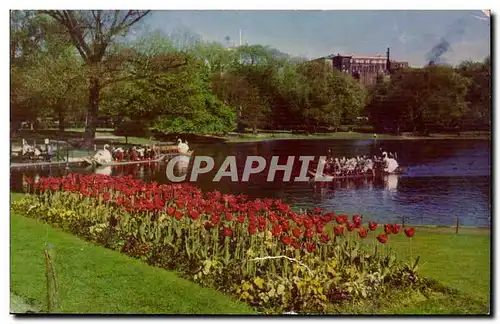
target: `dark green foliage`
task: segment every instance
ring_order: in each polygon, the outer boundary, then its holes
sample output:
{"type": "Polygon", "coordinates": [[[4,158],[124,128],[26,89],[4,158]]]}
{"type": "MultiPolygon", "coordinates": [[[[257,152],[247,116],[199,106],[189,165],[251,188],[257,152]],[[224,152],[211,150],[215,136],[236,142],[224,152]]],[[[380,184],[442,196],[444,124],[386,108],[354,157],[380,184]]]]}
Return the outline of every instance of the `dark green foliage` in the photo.
{"type": "Polygon", "coordinates": [[[470,80],[461,76],[453,67],[433,65],[420,69],[406,69],[393,76],[389,82],[379,83],[373,91],[367,110],[377,131],[388,131],[397,133],[403,131],[408,131],[423,134],[427,134],[432,131],[440,131],[459,127],[463,122],[469,108],[465,99],[470,84],[470,80]]]}
{"type": "Polygon", "coordinates": [[[146,122],[139,120],[133,120],[127,119],[119,124],[115,129],[115,133],[117,136],[134,137],[150,137],[152,134],[146,122]]]}

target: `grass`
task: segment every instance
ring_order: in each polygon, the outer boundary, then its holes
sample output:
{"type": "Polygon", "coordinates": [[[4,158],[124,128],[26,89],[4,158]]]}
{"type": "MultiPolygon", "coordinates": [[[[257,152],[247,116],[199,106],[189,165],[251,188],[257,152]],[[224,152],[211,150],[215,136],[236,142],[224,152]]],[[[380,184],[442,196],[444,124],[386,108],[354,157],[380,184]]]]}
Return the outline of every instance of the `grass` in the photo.
{"type": "MultiPolygon", "coordinates": [[[[398,253],[398,259],[408,260],[412,257],[420,256],[418,271],[422,276],[433,279],[457,292],[444,294],[436,293],[429,297],[399,293],[384,299],[352,307],[350,311],[356,313],[370,313],[375,312],[385,314],[488,314],[490,310],[490,270],[491,266],[490,251],[490,230],[482,228],[460,228],[459,233],[455,235],[455,228],[449,227],[422,227],[416,227],[416,233],[411,242],[404,234],[390,236],[388,245],[398,253]]],[[[368,236],[367,243],[372,239],[368,236]]]]}
{"type": "Polygon", "coordinates": [[[491,266],[490,251],[490,231],[486,229],[462,228],[457,235],[454,228],[435,228],[417,227],[415,235],[411,242],[403,235],[394,236],[390,237],[390,246],[395,249],[401,258],[408,259],[410,255],[410,245],[413,256],[421,255],[419,268],[421,275],[436,279],[444,284],[454,288],[463,294],[486,305],[489,303],[490,288],[490,270],[491,266]]]}
{"type": "MultiPolygon", "coordinates": [[[[11,215],[11,291],[17,296],[24,298],[27,305],[44,305],[45,293],[44,263],[42,253],[47,241],[56,246],[56,265],[61,288],[60,297],[63,310],[67,312],[142,313],[250,313],[251,309],[213,290],[202,288],[195,284],[179,278],[174,273],[152,267],[113,251],[93,245],[32,219],[11,215]]],[[[453,291],[425,296],[420,294],[396,291],[383,298],[330,309],[333,313],[359,314],[488,314],[490,310],[490,230],[482,228],[461,228],[457,235],[454,228],[443,227],[419,226],[411,242],[402,234],[390,236],[388,245],[397,252],[400,259],[407,260],[420,256],[419,274],[435,280],[453,291]]],[[[12,199],[18,199],[22,194],[11,194],[12,199]]],[[[371,233],[365,242],[371,244],[371,233]]]]}
{"type": "Polygon", "coordinates": [[[114,251],[88,243],[72,235],[53,228],[36,220],[16,215],[11,215],[11,312],[24,312],[28,310],[46,309],[46,288],[45,267],[43,253],[47,244],[52,244],[55,248],[55,264],[58,281],[61,311],[65,313],[162,314],[249,314],[255,312],[248,306],[212,289],[202,287],[190,281],[180,278],[173,272],[153,267],[114,251]]]}
{"type": "MultiPolygon", "coordinates": [[[[348,132],[318,133],[309,135],[305,134],[296,134],[288,132],[271,133],[261,132],[256,135],[247,133],[241,134],[232,133],[225,138],[229,142],[254,142],[274,140],[295,139],[347,139],[373,139],[373,133],[348,132]]],[[[432,134],[428,137],[419,136],[403,135],[377,134],[377,140],[411,140],[434,139],[490,139],[490,136],[482,135],[475,135],[471,132],[463,132],[460,137],[455,134],[432,134]]]]}

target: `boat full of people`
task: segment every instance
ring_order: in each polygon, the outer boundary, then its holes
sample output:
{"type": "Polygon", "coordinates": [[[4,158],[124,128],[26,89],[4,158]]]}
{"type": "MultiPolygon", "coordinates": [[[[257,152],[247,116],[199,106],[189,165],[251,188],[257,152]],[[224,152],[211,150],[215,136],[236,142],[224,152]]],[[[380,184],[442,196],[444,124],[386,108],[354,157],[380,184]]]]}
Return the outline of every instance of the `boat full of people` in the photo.
{"type": "Polygon", "coordinates": [[[349,158],[344,157],[340,158],[335,158],[331,156],[327,157],[322,170],[321,174],[317,175],[317,169],[313,171],[309,171],[309,174],[313,176],[317,179],[322,179],[325,181],[330,181],[336,179],[342,179],[361,178],[392,174],[402,174],[406,172],[406,168],[400,166],[396,159],[396,155],[392,153],[383,152],[381,156],[372,156],[374,157],[360,156],[349,158]]]}
{"type": "Polygon", "coordinates": [[[172,150],[165,154],[162,149],[156,145],[134,146],[127,149],[112,146],[111,148],[109,144],[104,145],[103,149],[98,151],[93,157],[84,159],[87,163],[95,165],[106,166],[143,163],[161,162],[169,155],[180,155],[188,157],[192,155],[193,151],[190,151],[186,141],[183,143],[179,138],[179,143],[176,150],[172,150]]]}

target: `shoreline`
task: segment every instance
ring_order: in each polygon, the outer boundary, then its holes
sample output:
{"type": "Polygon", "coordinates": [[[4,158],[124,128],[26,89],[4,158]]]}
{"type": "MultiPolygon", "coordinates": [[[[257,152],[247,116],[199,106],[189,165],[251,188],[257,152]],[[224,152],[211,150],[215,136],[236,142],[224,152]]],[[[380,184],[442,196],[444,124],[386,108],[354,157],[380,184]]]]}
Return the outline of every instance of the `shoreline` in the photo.
{"type": "MultiPolygon", "coordinates": [[[[492,141],[491,133],[485,136],[483,131],[478,135],[474,135],[473,131],[464,131],[461,135],[441,133],[433,133],[428,136],[424,136],[381,134],[377,134],[377,138],[373,138],[373,133],[349,132],[318,133],[309,135],[305,134],[296,134],[289,132],[261,132],[256,135],[249,133],[245,133],[241,134],[232,132],[225,136],[220,136],[208,134],[186,134],[203,139],[208,142],[233,143],[245,143],[271,141],[292,140],[370,140],[374,141],[381,140],[414,141],[421,140],[471,140],[492,141]]],[[[113,136],[112,133],[97,129],[96,134],[96,140],[103,140],[107,139],[112,141],[125,142],[125,137],[119,136],[113,136]]],[[[128,144],[138,144],[150,143],[149,138],[135,137],[130,135],[128,144]]],[[[11,141],[19,141],[21,136],[11,137],[11,141]]],[[[83,137],[83,131],[72,129],[71,132],[81,133],[83,137]]],[[[60,137],[59,141],[64,142],[66,139],[60,137]]],[[[31,133],[36,136],[36,132],[31,133]]]]}
{"type": "Polygon", "coordinates": [[[428,140],[485,140],[491,141],[491,136],[485,135],[473,135],[465,134],[460,136],[456,135],[438,134],[434,134],[430,136],[415,136],[401,135],[377,134],[377,138],[373,138],[372,134],[352,132],[340,132],[336,133],[328,133],[312,135],[273,134],[269,133],[263,133],[259,135],[233,135],[224,137],[226,143],[253,142],[289,140],[371,140],[375,141],[380,140],[399,140],[403,141],[428,140]]]}

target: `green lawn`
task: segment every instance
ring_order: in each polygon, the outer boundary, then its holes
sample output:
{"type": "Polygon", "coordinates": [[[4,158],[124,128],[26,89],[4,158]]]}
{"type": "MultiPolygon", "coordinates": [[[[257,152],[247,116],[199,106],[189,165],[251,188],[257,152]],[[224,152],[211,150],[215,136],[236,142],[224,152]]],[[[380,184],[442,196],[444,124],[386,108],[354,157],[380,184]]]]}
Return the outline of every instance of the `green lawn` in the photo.
{"type": "Polygon", "coordinates": [[[458,234],[455,234],[455,229],[450,227],[417,227],[415,235],[411,242],[405,235],[390,235],[389,246],[395,250],[400,259],[407,260],[413,257],[420,256],[419,273],[426,277],[434,279],[457,292],[456,294],[435,294],[429,298],[422,296],[411,296],[398,294],[387,299],[362,305],[352,308],[352,312],[367,313],[375,312],[385,314],[488,314],[490,310],[490,270],[491,266],[490,253],[490,229],[461,228],[458,234]]]}
{"type": "Polygon", "coordinates": [[[11,311],[23,312],[29,309],[46,309],[46,284],[44,258],[43,254],[46,244],[54,245],[56,271],[58,279],[60,304],[63,313],[113,313],[130,314],[134,313],[151,314],[221,314],[254,313],[250,307],[212,289],[204,288],[187,280],[179,278],[175,273],[154,267],[111,250],[88,243],[74,236],[31,219],[11,214],[10,220],[11,226],[11,311]]]}
{"type": "MultiPolygon", "coordinates": [[[[413,256],[421,255],[419,268],[422,275],[435,279],[458,290],[469,297],[485,303],[489,303],[490,285],[490,270],[491,266],[490,253],[490,231],[486,229],[462,228],[457,235],[454,228],[432,228],[418,227],[411,243],[413,256]]],[[[410,240],[403,235],[390,237],[391,246],[398,252],[400,257],[407,258],[410,253],[410,240]]]]}

